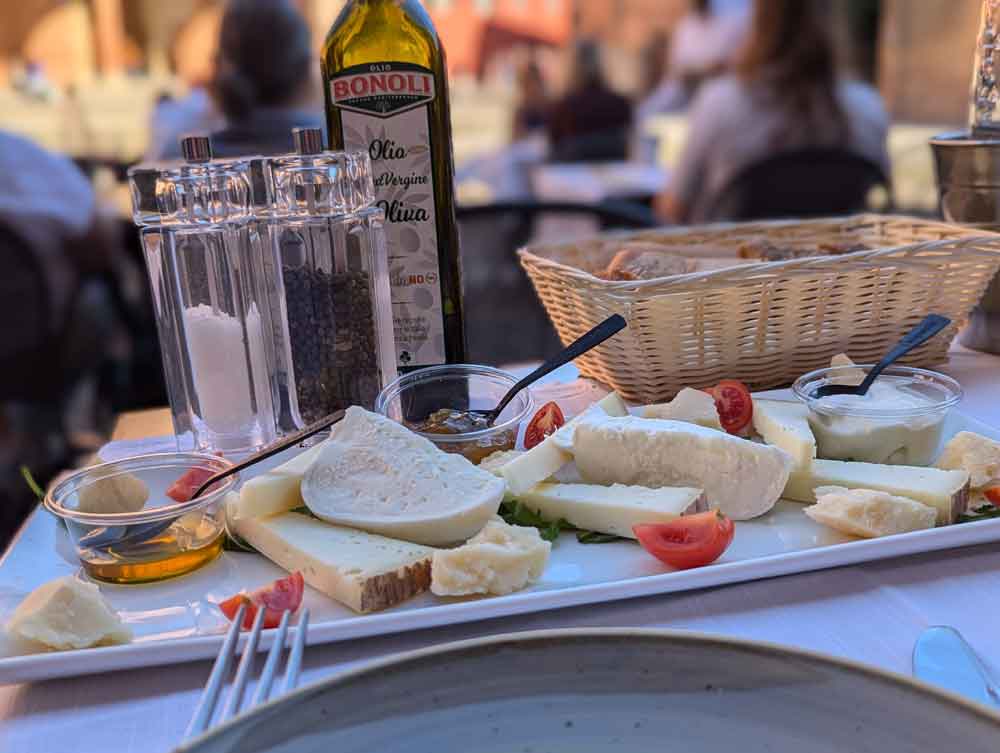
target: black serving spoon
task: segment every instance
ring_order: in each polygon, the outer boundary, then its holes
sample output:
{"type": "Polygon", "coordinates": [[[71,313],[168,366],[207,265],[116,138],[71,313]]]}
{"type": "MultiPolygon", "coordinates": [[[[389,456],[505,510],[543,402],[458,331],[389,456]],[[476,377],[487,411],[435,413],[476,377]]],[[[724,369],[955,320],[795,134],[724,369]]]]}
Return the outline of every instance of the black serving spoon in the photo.
{"type": "Polygon", "coordinates": [[[472,410],[468,412],[486,417],[490,427],[507,406],[520,391],[560,367],[574,360],[605,341],[626,327],[628,322],[621,316],[616,314],[607,318],[519,381],[507,392],[496,407],[490,410],[472,410]]]}
{"type": "Polygon", "coordinates": [[[865,395],[875,381],[885,368],[910,351],[923,344],[951,324],[951,320],[946,317],[931,313],[912,330],[900,340],[898,344],[870,370],[864,380],[859,385],[849,385],[827,384],[819,387],[811,393],[813,398],[820,398],[835,395],[865,395]]]}
{"type": "MultiPolygon", "coordinates": [[[[110,526],[93,529],[78,540],[78,546],[105,551],[143,544],[155,538],[169,528],[180,516],[173,516],[166,519],[145,523],[126,526],[110,526]]],[[[340,410],[309,425],[295,433],[267,446],[236,464],[211,476],[196,489],[191,499],[195,499],[217,483],[297,444],[342,420],[345,414],[345,410],[340,410]]]]}

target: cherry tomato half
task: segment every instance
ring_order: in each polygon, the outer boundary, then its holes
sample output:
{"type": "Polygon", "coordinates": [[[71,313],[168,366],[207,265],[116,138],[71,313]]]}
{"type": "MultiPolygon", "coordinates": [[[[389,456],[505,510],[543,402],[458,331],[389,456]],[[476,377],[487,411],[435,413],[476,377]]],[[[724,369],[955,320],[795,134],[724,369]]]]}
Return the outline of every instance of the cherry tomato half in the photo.
{"type": "Polygon", "coordinates": [[[530,449],[542,442],[546,437],[552,434],[565,424],[565,419],[561,409],[556,402],[550,401],[544,405],[535,413],[526,430],[524,438],[524,449],[530,449]]]}
{"type": "Polygon", "coordinates": [[[988,501],[995,506],[1000,507],[1000,485],[997,485],[984,489],[984,495],[988,501]]]}
{"type": "Polygon", "coordinates": [[[732,541],[735,529],[734,522],[716,509],[703,513],[681,517],[666,523],[640,524],[633,527],[633,531],[644,549],[662,562],[677,569],[687,569],[710,564],[720,557],[732,541]]]}
{"type": "Polygon", "coordinates": [[[753,413],[753,404],[750,392],[746,385],[737,380],[723,380],[713,387],[704,390],[714,398],[720,421],[724,430],[731,434],[737,434],[744,430],[750,423],[753,413]]]}
{"type": "Polygon", "coordinates": [[[230,622],[235,618],[239,608],[243,604],[247,605],[241,629],[247,630],[251,629],[259,608],[264,608],[263,628],[274,628],[279,626],[282,614],[286,610],[296,612],[301,604],[304,588],[304,581],[301,572],[297,571],[286,578],[278,580],[249,594],[241,592],[217,605],[230,622]]]}

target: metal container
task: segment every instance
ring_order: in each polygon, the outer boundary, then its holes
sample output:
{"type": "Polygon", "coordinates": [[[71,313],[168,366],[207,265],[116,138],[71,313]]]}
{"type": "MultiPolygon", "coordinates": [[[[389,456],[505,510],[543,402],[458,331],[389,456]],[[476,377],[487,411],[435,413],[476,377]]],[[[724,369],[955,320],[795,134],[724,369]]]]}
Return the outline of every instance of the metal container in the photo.
{"type": "MultiPolygon", "coordinates": [[[[976,227],[993,232],[1000,232],[1000,140],[973,138],[968,131],[940,134],[930,140],[935,162],[941,212],[948,221],[976,227]]],[[[978,306],[971,313],[968,325],[960,336],[960,342],[970,348],[992,353],[1000,353],[1000,275],[991,283],[978,306]]]]}

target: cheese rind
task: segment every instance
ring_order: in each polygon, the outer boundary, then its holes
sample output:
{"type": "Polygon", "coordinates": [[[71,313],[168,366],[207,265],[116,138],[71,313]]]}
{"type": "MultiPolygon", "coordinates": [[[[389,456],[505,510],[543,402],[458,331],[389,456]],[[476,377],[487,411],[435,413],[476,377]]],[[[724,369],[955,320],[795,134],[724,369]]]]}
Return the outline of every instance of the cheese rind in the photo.
{"type": "Polygon", "coordinates": [[[572,455],[567,448],[572,444],[572,433],[577,423],[588,415],[628,416],[628,408],[617,393],[612,392],[575,418],[571,420],[557,432],[503,467],[501,474],[507,483],[508,493],[516,497],[528,491],[536,485],[546,480],[572,460],[572,455]]]}
{"type": "Polygon", "coordinates": [[[969,473],[961,470],[946,470],[913,466],[889,465],[817,459],[808,470],[796,470],[790,476],[782,496],[793,501],[816,502],[815,491],[817,487],[832,486],[854,489],[871,489],[914,500],[936,508],[938,525],[953,523],[965,509],[969,493],[969,473]]]}
{"type": "Polygon", "coordinates": [[[301,482],[305,473],[321,452],[325,443],[321,442],[307,449],[285,463],[271,470],[247,480],[241,489],[239,503],[233,506],[231,513],[236,519],[268,516],[291,510],[304,505],[301,493],[301,482]]]}
{"type": "Polygon", "coordinates": [[[935,464],[936,468],[968,471],[970,475],[970,485],[972,489],[979,490],[994,484],[1000,484],[1000,442],[969,431],[963,431],[958,433],[949,440],[935,464]]]}
{"type": "Polygon", "coordinates": [[[106,601],[95,584],[84,582],[72,576],[66,576],[46,583],[32,591],[17,607],[6,626],[6,632],[13,637],[60,650],[79,649],[102,645],[124,644],[132,641],[132,633],[106,601]]]}
{"type": "Polygon", "coordinates": [[[800,403],[760,399],[753,399],[753,425],[756,432],[761,435],[766,443],[778,447],[786,452],[792,457],[796,469],[808,469],[816,455],[816,443],[808,419],[809,409],[800,403]]]}
{"type": "Polygon", "coordinates": [[[683,421],[722,431],[723,429],[713,397],[705,392],[685,387],[669,403],[649,405],[643,409],[642,415],[647,418],[683,421]]]}
{"type": "Polygon", "coordinates": [[[434,551],[431,589],[434,594],[444,596],[456,596],[476,594],[505,595],[524,588],[537,580],[544,570],[552,545],[541,538],[537,529],[529,527],[512,526],[500,520],[492,520],[476,535],[461,547],[434,551]]]}
{"type": "Polygon", "coordinates": [[[350,407],[301,481],[302,498],[312,513],[329,522],[431,546],[463,541],[478,532],[497,511],[504,494],[504,481],[486,470],[481,469],[459,454],[443,452],[430,441],[386,417],[355,407],[350,407]]]}
{"type": "Polygon", "coordinates": [[[307,584],[357,612],[365,613],[390,607],[428,589],[430,585],[430,564],[435,550],[428,547],[330,524],[299,513],[284,513],[272,517],[243,519],[235,522],[236,532],[266,557],[289,572],[301,571],[307,584]]]}
{"type": "Polygon", "coordinates": [[[938,510],[914,500],[880,491],[867,489],[848,489],[841,487],[829,486],[816,488],[817,503],[804,509],[805,514],[820,523],[852,535],[871,538],[934,528],[938,510]]]}
{"type": "Polygon", "coordinates": [[[709,504],[736,520],[744,520],[761,515],[773,507],[785,486],[792,464],[792,458],[784,451],[690,423],[632,417],[583,420],[576,428],[573,449],[577,466],[585,481],[605,485],[616,483],[649,487],[685,486],[703,488],[709,504]]]}
{"type": "Polygon", "coordinates": [[[668,522],[682,515],[703,511],[709,509],[702,489],[683,487],[664,487],[656,489],[637,486],[542,483],[519,497],[520,501],[549,520],[563,519],[577,528],[634,539],[633,526],[640,524],[668,522]]]}

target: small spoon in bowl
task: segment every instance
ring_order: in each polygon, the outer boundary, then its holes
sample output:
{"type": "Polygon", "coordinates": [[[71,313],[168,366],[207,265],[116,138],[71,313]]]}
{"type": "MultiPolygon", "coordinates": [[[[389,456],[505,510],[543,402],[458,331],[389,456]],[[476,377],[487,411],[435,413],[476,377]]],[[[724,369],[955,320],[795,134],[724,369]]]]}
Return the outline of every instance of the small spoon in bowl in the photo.
{"type": "Polygon", "coordinates": [[[863,381],[857,385],[826,384],[813,391],[812,398],[820,398],[835,395],[865,395],[878,377],[885,369],[898,359],[917,347],[923,344],[950,324],[951,320],[946,317],[931,313],[912,330],[900,340],[898,344],[870,370],[863,381]]]}
{"type": "Polygon", "coordinates": [[[626,327],[628,322],[621,316],[615,313],[590,330],[515,384],[504,396],[493,410],[470,410],[471,413],[486,417],[488,422],[488,426],[492,426],[503,411],[518,393],[536,381],[562,366],[574,360],[602,343],[626,327]]]}

